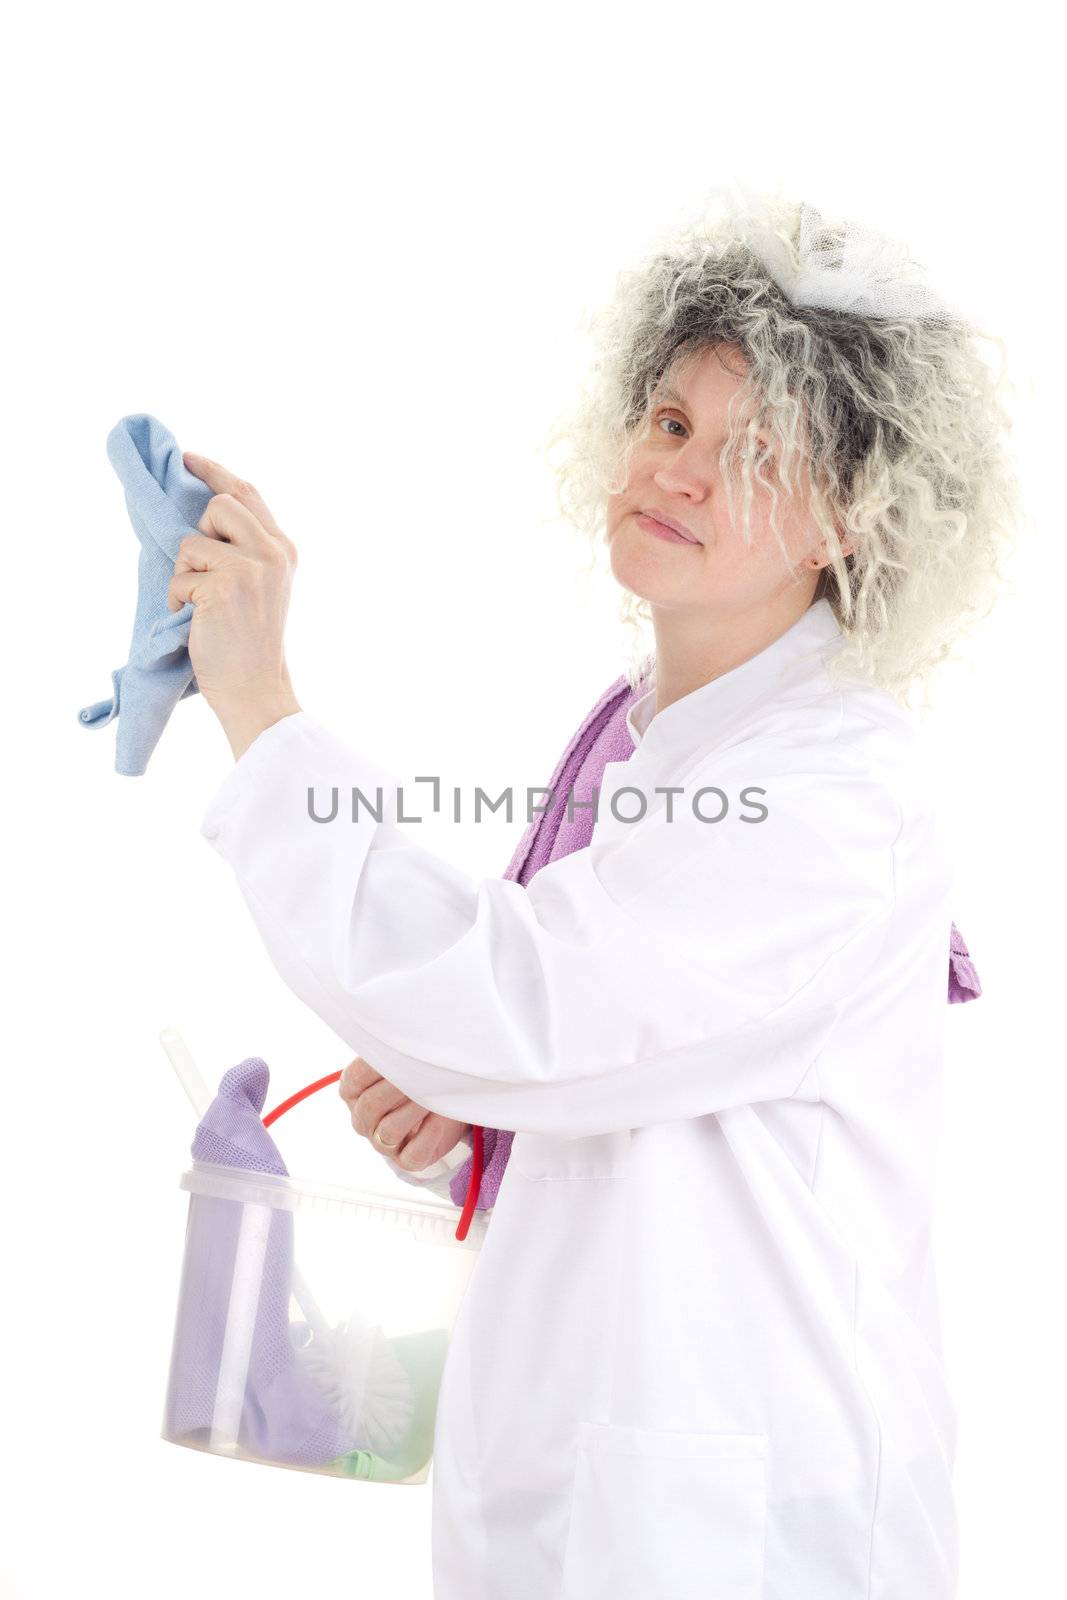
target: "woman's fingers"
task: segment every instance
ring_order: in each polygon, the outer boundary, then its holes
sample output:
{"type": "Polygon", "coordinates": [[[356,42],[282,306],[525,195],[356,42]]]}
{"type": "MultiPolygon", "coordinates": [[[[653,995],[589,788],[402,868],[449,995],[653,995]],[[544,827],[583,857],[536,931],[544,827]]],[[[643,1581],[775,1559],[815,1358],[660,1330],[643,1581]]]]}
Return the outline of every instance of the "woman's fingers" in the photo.
{"type": "Polygon", "coordinates": [[[404,1166],[418,1165],[408,1158],[412,1140],[432,1114],[406,1097],[400,1105],[387,1111],[378,1121],[371,1133],[371,1143],[404,1166]]]}
{"type": "Polygon", "coordinates": [[[296,547],[280,527],[259,491],[252,483],[238,477],[219,463],[187,451],[183,457],[186,467],[216,492],[198,525],[200,531],[239,544],[251,544],[265,537],[281,545],[294,568],[297,561],[296,547]]]}
{"type": "MultiPolygon", "coordinates": [[[[180,541],[167,594],[168,609],[175,612],[190,599],[196,604],[229,601],[232,597],[231,585],[240,586],[241,593],[265,594],[276,581],[275,568],[284,569],[288,558],[276,543],[261,544],[257,551],[232,539],[215,539],[202,533],[188,535],[180,541]],[[219,589],[220,580],[225,590],[219,589]]],[[[266,541],[268,536],[259,529],[259,538],[266,541]]]]}
{"type": "Polygon", "coordinates": [[[363,1058],[358,1057],[345,1068],[339,1081],[339,1093],[349,1108],[352,1125],[355,1131],[395,1157],[400,1147],[428,1113],[425,1108],[417,1105],[396,1086],[380,1076],[363,1058]]]}
{"type": "Polygon", "coordinates": [[[400,1164],[414,1171],[419,1171],[445,1156],[466,1134],[469,1124],[462,1123],[435,1113],[426,1113],[422,1122],[404,1142],[399,1158],[400,1164]]]}
{"type": "Polygon", "coordinates": [[[386,1080],[380,1079],[349,1100],[349,1106],[352,1124],[355,1131],[365,1137],[371,1138],[384,1116],[406,1102],[407,1098],[401,1090],[386,1080]]]}
{"type": "Polygon", "coordinates": [[[214,496],[209,502],[197,526],[200,533],[250,553],[264,553],[268,548],[276,549],[279,542],[265,527],[251,508],[228,491],[214,496]]]}
{"type": "Polygon", "coordinates": [[[340,1096],[349,1106],[367,1088],[377,1082],[384,1081],[379,1073],[366,1062],[364,1058],[357,1056],[343,1069],[338,1087],[340,1096]]]}
{"type": "Polygon", "coordinates": [[[207,587],[199,581],[205,575],[247,558],[228,542],[221,542],[200,534],[185,536],[179,546],[172,575],[168,583],[167,600],[168,609],[173,612],[179,610],[189,599],[198,604],[208,593],[207,587]]]}
{"type": "Polygon", "coordinates": [[[285,538],[281,530],[257,488],[247,480],[242,479],[218,462],[192,452],[185,452],[182,459],[186,467],[218,495],[230,496],[250,510],[265,530],[276,537],[285,538]]]}
{"type": "Polygon", "coordinates": [[[340,1096],[348,1107],[354,1130],[399,1164],[413,1171],[420,1171],[449,1152],[467,1132],[469,1125],[431,1112],[410,1099],[404,1092],[384,1078],[361,1057],[356,1057],[342,1072],[338,1087],[340,1096]]]}

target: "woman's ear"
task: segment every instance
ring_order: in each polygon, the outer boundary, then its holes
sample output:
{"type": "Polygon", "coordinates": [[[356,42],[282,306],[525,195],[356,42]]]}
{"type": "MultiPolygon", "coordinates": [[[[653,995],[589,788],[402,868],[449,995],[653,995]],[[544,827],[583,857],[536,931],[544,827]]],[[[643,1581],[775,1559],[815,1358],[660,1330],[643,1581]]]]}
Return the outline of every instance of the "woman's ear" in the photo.
{"type": "MultiPolygon", "coordinates": [[[[809,558],[811,565],[821,568],[830,564],[827,552],[827,543],[825,538],[820,541],[818,548],[818,553],[809,558]]],[[[854,553],[853,547],[847,539],[842,537],[843,531],[838,524],[837,529],[842,556],[847,557],[854,553]]]]}
{"type": "Polygon", "coordinates": [[[847,536],[846,531],[841,522],[835,516],[834,521],[834,526],[840,547],[842,556],[847,557],[854,553],[854,549],[847,536]]]}
{"type": "Polygon", "coordinates": [[[853,547],[848,538],[846,530],[839,516],[831,513],[831,518],[840,547],[842,556],[846,557],[854,553],[853,547]]]}

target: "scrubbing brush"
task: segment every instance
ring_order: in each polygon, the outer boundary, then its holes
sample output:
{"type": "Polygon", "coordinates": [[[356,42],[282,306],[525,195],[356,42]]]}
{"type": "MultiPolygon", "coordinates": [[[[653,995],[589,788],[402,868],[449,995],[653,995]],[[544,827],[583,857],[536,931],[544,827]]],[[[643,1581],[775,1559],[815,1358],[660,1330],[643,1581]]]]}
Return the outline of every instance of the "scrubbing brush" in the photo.
{"type": "Polygon", "coordinates": [[[411,1377],[397,1357],[393,1342],[383,1335],[380,1327],[357,1313],[336,1327],[296,1325],[292,1331],[298,1338],[300,1326],[307,1326],[308,1341],[297,1347],[297,1359],[352,1438],[362,1440],[367,1450],[389,1457],[411,1429],[416,1410],[411,1377]]]}

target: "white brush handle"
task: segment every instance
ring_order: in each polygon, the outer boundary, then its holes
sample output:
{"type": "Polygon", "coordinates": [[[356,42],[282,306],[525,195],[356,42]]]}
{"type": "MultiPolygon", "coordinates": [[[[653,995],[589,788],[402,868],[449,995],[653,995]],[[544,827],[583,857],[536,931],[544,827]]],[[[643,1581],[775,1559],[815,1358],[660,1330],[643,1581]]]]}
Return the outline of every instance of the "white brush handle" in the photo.
{"type": "Polygon", "coordinates": [[[211,1103],[213,1097],[177,1027],[169,1026],[160,1033],[160,1041],[182,1086],[188,1096],[199,1121],[203,1117],[211,1103]]]}

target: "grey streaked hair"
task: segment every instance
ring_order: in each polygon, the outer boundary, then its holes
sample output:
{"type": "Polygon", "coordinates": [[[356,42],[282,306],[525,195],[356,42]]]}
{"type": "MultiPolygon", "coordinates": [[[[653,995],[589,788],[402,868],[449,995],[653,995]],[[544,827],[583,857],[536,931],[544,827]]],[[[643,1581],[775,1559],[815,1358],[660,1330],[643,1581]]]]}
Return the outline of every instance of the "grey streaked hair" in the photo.
{"type": "MultiPolygon", "coordinates": [[[[731,403],[730,435],[719,456],[732,526],[736,527],[735,495],[740,489],[743,537],[750,545],[753,478],[772,493],[771,525],[788,564],[777,516],[780,486],[788,496],[801,477],[832,560],[820,575],[818,594],[830,600],[846,638],[832,670],[879,685],[904,701],[972,624],[987,615],[1004,582],[1001,564],[1025,516],[1008,436],[1014,423],[1007,409],[1004,342],[960,316],[879,315],[794,302],[752,243],[751,216],[735,204],[719,216],[707,215],[663,241],[636,269],[619,274],[614,300],[584,323],[594,343],[593,369],[578,403],[556,424],[545,446],[546,459],[562,443],[565,457],[553,465],[562,516],[597,545],[603,539],[608,496],[624,489],[631,450],[648,429],[655,392],[663,380],[711,349],[740,351],[745,376],[731,403]],[[1000,350],[999,371],[991,370],[980,347],[986,340],[1000,350]],[[768,429],[773,443],[766,453],[757,447],[757,432],[768,429]],[[842,557],[835,522],[854,549],[842,557]]],[[[762,213],[796,264],[803,215],[810,225],[811,207],[773,200],[762,213]]],[[[620,615],[638,634],[651,613],[646,601],[627,593],[620,615]]],[[[850,224],[824,222],[817,237],[824,262],[850,224]]],[[[650,677],[652,656],[634,653],[626,671],[632,686],[650,677]]]]}

